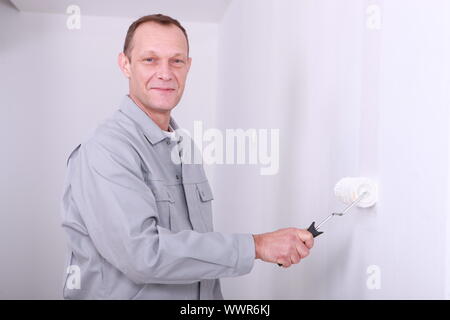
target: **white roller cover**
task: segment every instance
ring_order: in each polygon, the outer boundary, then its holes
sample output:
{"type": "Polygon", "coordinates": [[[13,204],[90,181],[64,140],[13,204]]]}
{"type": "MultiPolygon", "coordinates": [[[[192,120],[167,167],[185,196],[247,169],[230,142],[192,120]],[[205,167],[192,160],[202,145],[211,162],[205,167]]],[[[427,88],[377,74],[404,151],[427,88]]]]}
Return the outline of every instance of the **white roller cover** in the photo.
{"type": "Polygon", "coordinates": [[[335,187],[334,190],[336,197],[344,203],[349,204],[353,202],[361,195],[365,192],[368,192],[360,201],[357,205],[359,207],[365,208],[373,206],[377,201],[378,195],[377,184],[372,180],[368,178],[364,177],[345,177],[338,182],[335,187]]]}

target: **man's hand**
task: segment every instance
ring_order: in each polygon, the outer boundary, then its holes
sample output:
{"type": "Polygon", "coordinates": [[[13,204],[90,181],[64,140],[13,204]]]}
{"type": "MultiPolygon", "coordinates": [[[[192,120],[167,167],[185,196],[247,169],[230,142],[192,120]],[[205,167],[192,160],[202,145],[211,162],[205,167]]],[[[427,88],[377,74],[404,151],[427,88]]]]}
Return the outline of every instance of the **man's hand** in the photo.
{"type": "Polygon", "coordinates": [[[253,235],[255,243],[256,259],[261,259],[262,261],[276,263],[280,264],[286,268],[290,267],[292,264],[296,264],[309,255],[309,250],[313,247],[314,241],[313,235],[309,231],[295,228],[285,228],[273,232],[255,235],[253,235]]]}

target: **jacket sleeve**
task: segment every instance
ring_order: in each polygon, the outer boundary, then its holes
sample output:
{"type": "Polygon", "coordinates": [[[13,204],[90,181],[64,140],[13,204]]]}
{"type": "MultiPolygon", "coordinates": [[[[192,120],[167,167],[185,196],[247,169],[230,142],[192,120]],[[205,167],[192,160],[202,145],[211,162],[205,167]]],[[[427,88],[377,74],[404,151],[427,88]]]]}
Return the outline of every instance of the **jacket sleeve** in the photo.
{"type": "Polygon", "coordinates": [[[119,148],[114,147],[115,151],[99,141],[91,140],[81,146],[77,157],[69,162],[73,172],[71,183],[73,198],[93,242],[100,254],[135,283],[185,284],[205,279],[239,276],[250,272],[254,264],[255,250],[252,234],[225,234],[217,232],[201,233],[190,230],[173,233],[157,224],[158,216],[156,202],[153,194],[145,182],[141,168],[141,162],[137,153],[127,143],[122,143],[119,148]]]}

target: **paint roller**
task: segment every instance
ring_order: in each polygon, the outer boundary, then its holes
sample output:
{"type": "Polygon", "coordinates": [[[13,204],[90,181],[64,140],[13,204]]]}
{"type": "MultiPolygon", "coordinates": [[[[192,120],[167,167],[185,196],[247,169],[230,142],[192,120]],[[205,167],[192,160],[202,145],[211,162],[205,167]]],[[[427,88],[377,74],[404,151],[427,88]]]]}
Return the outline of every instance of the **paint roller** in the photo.
{"type": "Polygon", "coordinates": [[[316,226],[314,221],[307,230],[312,233],[314,237],[316,237],[324,232],[317,231],[332,218],[336,216],[344,216],[351,208],[355,206],[363,208],[367,208],[373,206],[377,201],[378,192],[376,183],[369,178],[361,177],[347,177],[342,179],[335,185],[334,192],[336,197],[344,203],[348,205],[342,212],[337,213],[333,213],[326,218],[316,226]]]}
{"type": "Polygon", "coordinates": [[[348,206],[343,211],[336,213],[332,213],[316,226],[314,221],[307,230],[312,233],[314,238],[324,233],[318,230],[332,218],[336,216],[344,216],[352,207],[356,206],[362,208],[368,208],[372,206],[377,202],[378,194],[377,184],[371,179],[363,177],[347,177],[340,180],[335,186],[334,190],[335,196],[345,204],[348,206]]]}

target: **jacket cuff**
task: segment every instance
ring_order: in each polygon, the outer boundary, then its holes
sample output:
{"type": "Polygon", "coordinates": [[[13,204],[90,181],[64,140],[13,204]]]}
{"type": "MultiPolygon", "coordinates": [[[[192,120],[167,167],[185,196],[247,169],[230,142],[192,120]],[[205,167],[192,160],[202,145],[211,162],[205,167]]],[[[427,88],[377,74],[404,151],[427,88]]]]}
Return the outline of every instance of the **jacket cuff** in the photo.
{"type": "Polygon", "coordinates": [[[236,271],[239,275],[243,275],[249,273],[252,269],[254,264],[255,258],[255,245],[253,236],[250,234],[235,234],[237,239],[238,245],[238,257],[236,265],[236,271]]]}

